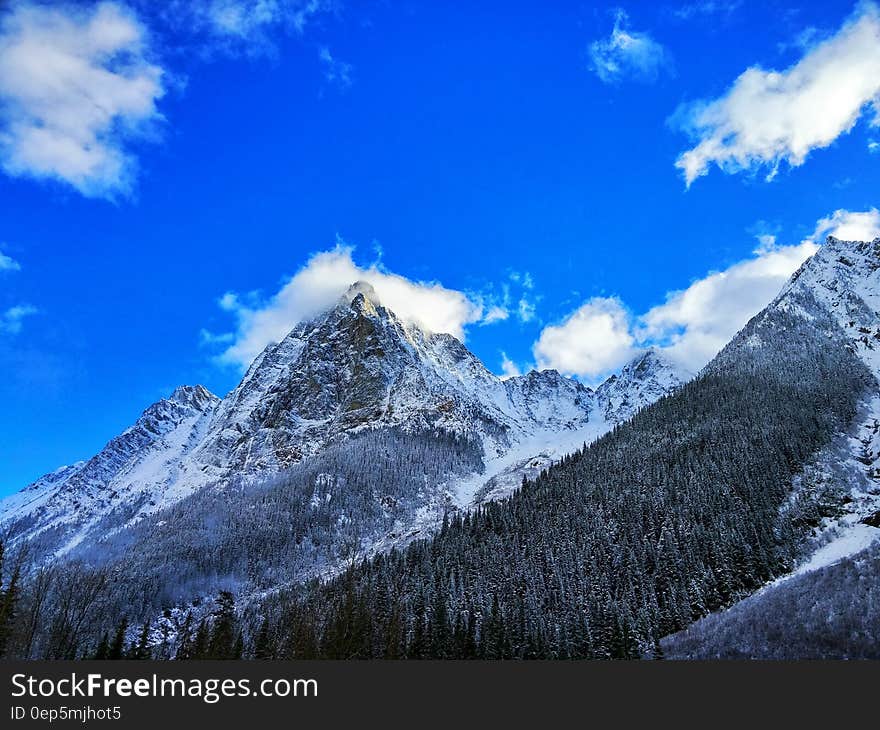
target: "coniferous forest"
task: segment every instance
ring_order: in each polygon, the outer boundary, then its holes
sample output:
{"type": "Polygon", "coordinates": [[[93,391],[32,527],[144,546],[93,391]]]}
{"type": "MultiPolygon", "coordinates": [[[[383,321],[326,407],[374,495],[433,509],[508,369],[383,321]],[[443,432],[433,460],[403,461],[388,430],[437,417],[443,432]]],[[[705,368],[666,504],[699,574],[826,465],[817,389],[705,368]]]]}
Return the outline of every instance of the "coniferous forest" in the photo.
{"type": "MultiPolygon", "coordinates": [[[[664,655],[663,640],[710,612],[729,605],[791,568],[801,553],[807,527],[834,507],[843,494],[792,493],[793,478],[854,419],[860,399],[876,383],[831,320],[811,324],[778,308],[754,319],[700,376],[593,443],[568,456],[503,501],[490,502],[469,513],[449,513],[437,535],[353,564],[332,580],[298,583],[235,598],[230,590],[182,609],[169,598],[164,608],[131,597],[145,595],[143,562],[118,560],[101,565],[73,561],[38,570],[23,581],[15,574],[6,582],[2,602],[2,635],[7,656],[61,658],[379,658],[492,658],[625,659],[664,655]]],[[[284,492],[285,480],[274,482],[269,494],[284,492]]],[[[148,586],[157,587],[158,573],[152,573],[148,586]]]]}

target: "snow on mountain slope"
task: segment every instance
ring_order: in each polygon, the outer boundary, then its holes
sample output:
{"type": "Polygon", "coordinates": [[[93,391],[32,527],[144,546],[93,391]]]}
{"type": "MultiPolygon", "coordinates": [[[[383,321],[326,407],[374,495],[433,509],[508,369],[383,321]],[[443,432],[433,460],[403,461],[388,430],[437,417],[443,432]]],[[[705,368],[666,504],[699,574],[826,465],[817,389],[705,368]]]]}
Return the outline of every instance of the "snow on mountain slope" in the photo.
{"type": "MultiPolygon", "coordinates": [[[[844,241],[829,236],[818,252],[803,264],[761,316],[765,318],[770,310],[777,309],[802,317],[812,322],[820,320],[820,313],[830,316],[844,334],[852,350],[870,370],[880,384],[880,237],[871,242],[844,241]]],[[[862,415],[850,434],[842,434],[839,443],[821,455],[815,465],[808,465],[805,476],[837,482],[836,486],[847,493],[844,510],[832,519],[826,518],[815,530],[816,549],[792,575],[808,572],[837,562],[861,550],[880,537],[880,530],[863,521],[880,510],[880,393],[874,393],[862,405],[862,415]]],[[[749,344],[758,348],[761,343],[756,341],[749,344]]]]}
{"type": "Polygon", "coordinates": [[[149,406],[131,427],[113,439],[95,456],[88,461],[60,469],[38,480],[19,493],[0,503],[0,525],[11,526],[10,537],[14,539],[23,536],[33,539],[50,532],[56,552],[64,552],[79,542],[91,527],[123,505],[129,508],[129,520],[142,511],[153,511],[175,500],[175,496],[164,491],[179,480],[185,454],[199,441],[219,399],[201,386],[181,386],[169,397],[149,406]]]}
{"type": "Polygon", "coordinates": [[[813,320],[812,307],[818,305],[835,320],[853,343],[855,352],[871,369],[875,376],[880,374],[880,237],[872,242],[842,241],[833,237],[829,237],[817,253],[801,266],[770,307],[777,307],[813,320]]]}
{"type": "Polygon", "coordinates": [[[533,372],[505,380],[493,375],[463,344],[450,335],[430,333],[402,320],[382,305],[369,283],[357,282],[330,311],[296,326],[281,342],[271,345],[255,360],[238,386],[221,401],[200,386],[182,388],[146,410],[136,424],[111,442],[93,459],[46,476],[0,504],[0,525],[15,539],[41,539],[54,554],[66,552],[85,538],[118,529],[210,485],[221,485],[234,478],[258,479],[286,469],[366,429],[395,428],[412,433],[453,433],[481,446],[485,470],[443,486],[452,503],[460,507],[509,494],[523,478],[599,436],[643,406],[670,392],[687,378],[654,351],[642,355],[596,392],[554,371],[533,372]]]}
{"type": "MultiPolygon", "coordinates": [[[[802,499],[817,506],[811,518],[807,549],[802,560],[793,569],[734,606],[715,614],[668,640],[675,645],[689,642],[725,645],[731,639],[716,639],[739,620],[759,627],[763,619],[755,612],[768,597],[783,594],[796,578],[828,569],[878,544],[880,537],[880,392],[876,389],[861,403],[857,419],[796,476],[786,509],[795,508],[802,499]],[[703,640],[692,638],[704,635],[710,638],[703,640]]],[[[773,302],[754,319],[753,333],[737,346],[760,349],[776,335],[773,326],[763,326],[772,320],[774,309],[796,316],[828,331],[828,337],[839,340],[863,361],[880,384],[880,238],[870,242],[841,241],[830,236],[820,250],[800,267],[773,302]]],[[[753,656],[765,656],[766,647],[754,647],[753,656]]],[[[796,623],[801,617],[785,615],[784,619],[796,623]]],[[[842,596],[842,604],[849,604],[850,596],[842,596]]],[[[764,637],[771,645],[779,637],[764,637]]],[[[706,657],[697,651],[693,656],[706,657]]]]}
{"type": "Polygon", "coordinates": [[[624,367],[619,374],[610,376],[596,391],[597,400],[606,420],[613,423],[619,423],[629,419],[640,409],[646,407],[662,397],[671,393],[676,387],[693,378],[694,374],[675,364],[656,349],[652,347],[624,367]]]}

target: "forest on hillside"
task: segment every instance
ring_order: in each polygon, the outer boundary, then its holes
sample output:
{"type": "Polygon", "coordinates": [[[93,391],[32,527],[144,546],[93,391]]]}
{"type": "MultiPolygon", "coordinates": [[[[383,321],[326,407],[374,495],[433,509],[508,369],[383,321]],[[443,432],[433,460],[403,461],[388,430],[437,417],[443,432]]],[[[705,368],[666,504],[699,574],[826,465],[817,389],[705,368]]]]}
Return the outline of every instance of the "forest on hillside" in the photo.
{"type": "MultiPolygon", "coordinates": [[[[87,561],[57,565],[37,572],[19,584],[6,649],[11,656],[75,657],[101,654],[121,626],[130,627],[128,653],[137,655],[140,635],[146,651],[161,657],[252,656],[263,658],[634,658],[663,655],[662,638],[743,597],[790,569],[802,551],[806,531],[839,508],[845,492],[806,483],[792,496],[793,479],[817,453],[850,424],[867,389],[877,384],[831,320],[810,322],[777,308],[753,320],[698,378],[524,484],[514,496],[467,513],[450,512],[436,536],[349,566],[339,577],[238,596],[238,608],[231,610],[232,595],[186,607],[171,599],[148,619],[151,596],[204,574],[221,575],[260,556],[286,555],[268,516],[284,516],[297,531],[308,522],[295,516],[312,497],[320,470],[302,481],[273,481],[264,492],[270,504],[255,524],[234,498],[216,513],[242,525],[219,531],[225,541],[217,559],[196,547],[201,538],[181,511],[177,529],[161,544],[174,550],[173,534],[184,532],[178,551],[96,565],[87,561]],[[135,600],[120,605],[119,594],[135,600]]],[[[369,495],[370,474],[349,475],[369,495]]],[[[357,490],[351,493],[353,511],[368,508],[357,490]]],[[[198,519],[211,519],[213,506],[198,519]]]]}

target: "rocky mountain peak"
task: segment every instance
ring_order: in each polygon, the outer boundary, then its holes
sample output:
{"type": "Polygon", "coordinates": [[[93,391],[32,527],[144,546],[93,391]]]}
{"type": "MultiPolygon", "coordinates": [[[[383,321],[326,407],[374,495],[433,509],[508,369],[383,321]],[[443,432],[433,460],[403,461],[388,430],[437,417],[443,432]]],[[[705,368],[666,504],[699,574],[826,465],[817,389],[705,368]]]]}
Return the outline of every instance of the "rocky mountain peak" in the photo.
{"type": "Polygon", "coordinates": [[[341,297],[337,306],[366,316],[378,316],[378,310],[383,306],[373,286],[369,283],[365,281],[357,281],[350,285],[346,291],[341,297]]]}
{"type": "Polygon", "coordinates": [[[374,430],[392,429],[399,433],[448,439],[451,435],[479,451],[484,469],[455,484],[442,485],[460,506],[506,494],[520,485],[523,475],[544,467],[599,435],[681,382],[663,374],[669,371],[657,353],[647,353],[604,389],[603,396],[552,369],[500,380],[455,336],[424,331],[382,305],[372,286],[362,281],[351,285],[333,308],[295,326],[284,339],[267,347],[253,362],[239,385],[221,400],[200,385],[185,385],[145,410],[137,422],[86,463],[42,479],[26,495],[7,500],[0,509],[0,523],[15,520],[31,533],[62,520],[70,532],[58,533],[57,544],[72,545],[87,533],[100,534],[99,521],[125,506],[135,517],[162,508],[199,490],[235,479],[264,479],[374,430]]]}
{"type": "Polygon", "coordinates": [[[597,388],[596,393],[600,406],[609,422],[619,423],[631,417],[640,409],[669,394],[693,377],[692,373],[679,366],[655,347],[651,347],[634,358],[616,375],[611,376],[597,388]]]}
{"type": "Polygon", "coordinates": [[[183,406],[193,408],[198,411],[204,411],[209,407],[217,404],[221,400],[202,385],[183,385],[175,389],[168,400],[183,406]]]}
{"type": "Polygon", "coordinates": [[[351,302],[358,296],[361,295],[376,306],[381,305],[378,296],[373,286],[368,281],[360,280],[351,284],[343,296],[346,301],[351,302]]]}

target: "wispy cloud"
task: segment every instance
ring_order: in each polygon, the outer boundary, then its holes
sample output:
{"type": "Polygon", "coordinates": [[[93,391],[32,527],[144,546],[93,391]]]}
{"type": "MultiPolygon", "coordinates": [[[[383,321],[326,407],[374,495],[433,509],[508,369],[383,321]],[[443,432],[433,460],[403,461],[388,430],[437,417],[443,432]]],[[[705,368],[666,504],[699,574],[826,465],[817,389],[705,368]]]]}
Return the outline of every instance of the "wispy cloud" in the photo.
{"type": "MultiPolygon", "coordinates": [[[[0,310],[0,334],[16,334],[21,331],[23,320],[28,317],[37,313],[37,309],[29,304],[17,304],[4,310],[0,310]]],[[[16,272],[21,270],[21,266],[19,262],[4,254],[0,250],[0,272],[16,272]]]]}
{"type": "Polygon", "coordinates": [[[344,90],[350,87],[352,83],[352,66],[334,57],[327,46],[319,48],[319,58],[324,69],[324,78],[329,83],[335,85],[344,90]]]}
{"type": "Polygon", "coordinates": [[[502,321],[509,319],[510,314],[508,309],[500,305],[494,305],[489,307],[485,315],[481,321],[481,324],[487,325],[502,321]]]}
{"type": "Polygon", "coordinates": [[[767,71],[755,65],[740,75],[726,94],[715,100],[692,103],[679,108],[670,121],[693,137],[698,144],[680,155],[676,163],[689,187],[698,177],[706,174],[713,163],[728,174],[768,166],[767,180],[773,178],[783,162],[795,167],[803,164],[811,151],[829,146],[841,135],[850,131],[867,107],[872,107],[875,115],[871,123],[876,126],[880,120],[880,13],[876,4],[867,1],[831,38],[810,46],[800,61],[784,71],[767,71]]]}
{"type": "Polygon", "coordinates": [[[15,334],[19,333],[22,328],[24,319],[37,313],[37,308],[27,304],[19,304],[5,310],[0,316],[0,332],[15,334]]]}
{"type": "Polygon", "coordinates": [[[501,353],[501,375],[502,379],[518,376],[522,374],[520,367],[508,357],[506,353],[502,351],[501,353]]]}
{"type": "MultiPolygon", "coordinates": [[[[167,24],[179,33],[182,28],[199,38],[199,43],[209,51],[232,54],[257,55],[274,52],[276,48],[276,38],[279,33],[288,32],[302,34],[307,25],[323,14],[334,12],[339,4],[334,0],[173,0],[160,12],[167,24]]],[[[137,0],[143,5],[155,8],[153,0],[137,0]]]]}
{"type": "Polygon", "coordinates": [[[149,38],[145,28],[128,8],[113,2],[102,2],[90,8],[74,5],[49,5],[33,2],[16,2],[0,19],[0,163],[7,175],[59,181],[90,197],[111,198],[131,193],[137,172],[137,162],[130,149],[134,140],[152,136],[161,117],[155,105],[164,93],[162,68],[150,61],[149,38]]]}
{"type": "Polygon", "coordinates": [[[720,17],[725,18],[730,16],[742,6],[742,0],[704,0],[700,1],[687,3],[671,10],[672,14],[675,18],[686,21],[696,18],[720,17]]]}
{"type": "Polygon", "coordinates": [[[19,262],[0,251],[0,271],[19,271],[21,268],[19,262]]]}
{"type": "Polygon", "coordinates": [[[655,81],[662,72],[672,70],[671,58],[667,50],[647,33],[630,29],[628,15],[624,10],[619,8],[614,11],[614,24],[609,38],[594,41],[590,47],[591,68],[604,83],[617,83],[624,80],[655,81]]]}

